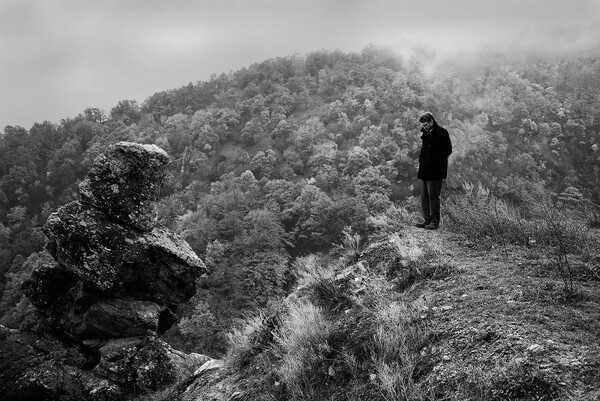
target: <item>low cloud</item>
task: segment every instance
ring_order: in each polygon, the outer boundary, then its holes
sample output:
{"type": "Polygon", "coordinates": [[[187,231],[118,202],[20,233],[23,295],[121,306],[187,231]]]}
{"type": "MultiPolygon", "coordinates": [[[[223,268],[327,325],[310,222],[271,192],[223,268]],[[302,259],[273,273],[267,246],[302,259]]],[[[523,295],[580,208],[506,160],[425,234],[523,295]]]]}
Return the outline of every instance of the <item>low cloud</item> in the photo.
{"type": "Polygon", "coordinates": [[[478,52],[500,53],[513,58],[598,55],[600,47],[600,2],[593,0],[508,0],[487,1],[461,0],[424,0],[419,2],[391,0],[207,0],[166,2],[157,0],[132,1],[106,0],[101,2],[80,0],[56,1],[19,0],[0,3],[0,86],[0,127],[9,124],[30,127],[32,123],[47,119],[55,122],[77,114],[87,107],[99,107],[107,111],[122,99],[144,100],[153,93],[209,78],[211,74],[232,71],[267,58],[321,50],[359,51],[369,43],[389,47],[404,54],[417,54],[429,60],[432,66],[449,58],[465,62],[476,59],[478,52]]]}

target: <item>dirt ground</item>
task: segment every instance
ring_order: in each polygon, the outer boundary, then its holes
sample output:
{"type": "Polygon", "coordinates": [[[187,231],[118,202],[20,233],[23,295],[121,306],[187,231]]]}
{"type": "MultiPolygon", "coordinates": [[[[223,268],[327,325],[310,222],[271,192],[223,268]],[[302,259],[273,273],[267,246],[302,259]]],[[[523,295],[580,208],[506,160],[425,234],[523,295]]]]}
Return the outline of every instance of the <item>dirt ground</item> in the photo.
{"type": "Polygon", "coordinates": [[[416,234],[432,241],[439,250],[441,263],[450,266],[450,274],[442,278],[419,281],[406,292],[406,296],[428,305],[420,316],[430,333],[429,341],[422,351],[413,376],[415,381],[428,390],[434,400],[600,400],[600,282],[579,270],[570,296],[565,296],[563,282],[547,250],[522,247],[496,247],[484,244],[476,238],[465,238],[440,229],[436,231],[421,230],[416,234]]]}

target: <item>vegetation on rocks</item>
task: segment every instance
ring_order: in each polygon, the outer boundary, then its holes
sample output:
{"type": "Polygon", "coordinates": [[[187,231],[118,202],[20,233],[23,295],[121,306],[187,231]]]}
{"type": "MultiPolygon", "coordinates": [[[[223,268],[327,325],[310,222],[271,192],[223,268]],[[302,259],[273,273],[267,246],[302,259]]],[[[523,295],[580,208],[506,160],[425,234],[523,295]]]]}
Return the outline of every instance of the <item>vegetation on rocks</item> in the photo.
{"type": "MultiPolygon", "coordinates": [[[[204,391],[214,395],[209,400],[225,400],[232,395],[245,400],[593,400],[600,396],[598,361],[600,346],[597,340],[600,328],[596,318],[600,311],[599,282],[587,269],[578,269],[573,279],[573,292],[566,293],[561,275],[550,252],[545,252],[543,244],[508,244],[455,233],[450,225],[435,232],[416,229],[403,220],[400,231],[380,232],[383,240],[368,244],[356,259],[346,254],[319,258],[312,256],[299,259],[297,286],[284,301],[251,316],[229,336],[230,347],[223,367],[198,379],[203,385],[174,393],[183,400],[199,399],[204,391]]],[[[346,250],[353,256],[355,242],[345,242],[346,250]]],[[[598,237],[587,239],[600,245],[598,237]]],[[[575,259],[582,255],[568,254],[575,259]]]]}

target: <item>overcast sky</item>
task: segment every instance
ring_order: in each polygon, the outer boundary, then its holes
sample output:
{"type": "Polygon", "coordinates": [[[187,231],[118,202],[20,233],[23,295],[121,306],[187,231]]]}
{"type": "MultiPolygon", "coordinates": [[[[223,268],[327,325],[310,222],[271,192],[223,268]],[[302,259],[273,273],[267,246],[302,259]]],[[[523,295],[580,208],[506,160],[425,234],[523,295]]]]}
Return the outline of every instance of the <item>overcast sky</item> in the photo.
{"type": "Polygon", "coordinates": [[[76,116],[88,107],[98,107],[107,113],[122,99],[132,99],[141,103],[155,92],[180,87],[188,83],[208,80],[213,73],[231,72],[269,58],[307,53],[322,49],[358,52],[369,43],[391,47],[401,52],[413,46],[431,46],[436,57],[483,47],[503,51],[535,49],[555,54],[592,52],[600,55],[600,0],[221,0],[0,0],[0,130],[7,125],[19,125],[29,129],[33,123],[47,120],[57,123],[63,118],[76,116]]]}

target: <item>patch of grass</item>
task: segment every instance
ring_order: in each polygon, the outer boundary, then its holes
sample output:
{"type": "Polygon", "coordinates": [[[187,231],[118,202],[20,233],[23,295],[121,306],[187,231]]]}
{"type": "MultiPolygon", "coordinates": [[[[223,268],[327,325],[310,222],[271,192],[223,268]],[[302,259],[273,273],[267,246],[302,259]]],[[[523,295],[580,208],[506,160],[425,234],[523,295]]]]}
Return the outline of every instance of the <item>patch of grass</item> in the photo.
{"type": "Polygon", "coordinates": [[[469,365],[456,369],[447,368],[444,376],[438,377],[434,383],[427,383],[425,391],[427,400],[478,400],[500,401],[511,400],[535,400],[540,401],[561,400],[565,399],[564,391],[560,384],[558,376],[546,373],[540,370],[539,364],[526,357],[519,356],[507,361],[498,361],[494,363],[469,365]]]}
{"type": "Polygon", "coordinates": [[[306,256],[297,258],[292,264],[291,270],[296,282],[296,288],[300,290],[305,288],[309,288],[313,287],[323,280],[329,280],[334,278],[336,274],[336,269],[334,265],[329,263],[324,263],[322,259],[315,255],[306,256]]]}
{"type": "Polygon", "coordinates": [[[549,202],[540,202],[537,206],[537,212],[542,224],[536,227],[536,232],[533,234],[539,244],[549,250],[549,254],[554,262],[554,267],[559,273],[563,281],[563,290],[567,297],[574,293],[573,280],[577,275],[577,268],[573,262],[576,255],[583,263],[578,267],[584,267],[587,273],[600,280],[600,262],[597,251],[600,247],[600,237],[585,222],[585,211],[563,207],[559,208],[549,202]]]}
{"type": "Polygon", "coordinates": [[[369,270],[381,275],[390,281],[394,283],[396,291],[402,291],[418,280],[425,279],[440,279],[447,276],[452,270],[452,266],[444,257],[444,251],[438,238],[434,236],[422,236],[415,232],[406,231],[391,234],[386,240],[369,245],[361,259],[369,266],[369,270]]]}
{"type": "MultiPolygon", "coordinates": [[[[308,257],[296,261],[294,268],[298,288],[284,301],[286,306],[273,313],[262,313],[249,317],[241,328],[234,330],[229,336],[231,345],[227,360],[228,366],[249,383],[274,399],[299,400],[324,400],[328,399],[369,400],[424,399],[413,379],[413,373],[419,357],[420,349],[427,338],[426,331],[420,322],[419,313],[423,306],[413,302],[405,303],[388,279],[373,270],[366,268],[362,262],[347,266],[343,263],[324,264],[322,258],[308,257]],[[268,385],[266,381],[281,383],[277,387],[268,385]]],[[[243,393],[247,399],[258,395],[254,389],[244,389],[243,393]]],[[[415,258],[420,259],[423,254],[416,252],[415,258]]]]}
{"type": "Polygon", "coordinates": [[[373,343],[374,347],[373,360],[377,382],[387,400],[416,400],[423,399],[423,394],[419,388],[413,381],[413,375],[418,359],[419,352],[425,338],[423,330],[417,322],[419,317],[415,310],[410,308],[404,303],[393,301],[381,305],[374,311],[375,321],[373,343]]]}
{"type": "Polygon", "coordinates": [[[291,396],[296,399],[310,399],[318,385],[322,380],[321,368],[331,350],[327,341],[333,329],[333,325],[325,316],[322,309],[310,303],[301,302],[290,306],[288,313],[282,320],[281,330],[275,336],[277,345],[282,356],[277,371],[291,396]]]}
{"type": "Polygon", "coordinates": [[[401,231],[408,225],[412,225],[412,221],[414,221],[414,213],[409,212],[407,208],[394,205],[387,209],[385,213],[372,216],[367,219],[367,224],[373,233],[373,237],[372,241],[378,241],[387,238],[388,235],[395,232],[401,231]]]}
{"type": "Polygon", "coordinates": [[[285,309],[284,305],[282,308],[272,310],[266,309],[260,311],[254,314],[247,316],[241,325],[232,329],[227,336],[229,346],[228,351],[225,357],[226,364],[235,370],[241,370],[253,362],[255,357],[267,349],[273,344],[275,335],[279,328],[281,315],[285,309]]]}
{"type": "Polygon", "coordinates": [[[483,245],[498,244],[504,245],[511,244],[527,244],[529,236],[529,230],[518,208],[492,195],[490,191],[480,186],[472,186],[467,186],[465,195],[451,197],[446,200],[444,207],[446,225],[453,231],[465,235],[483,245]]]}
{"type": "Polygon", "coordinates": [[[359,259],[361,254],[363,253],[365,242],[364,238],[358,233],[354,232],[350,225],[343,228],[341,239],[341,244],[335,245],[334,248],[334,252],[339,254],[341,259],[344,264],[348,264],[355,263],[359,259]]]}
{"type": "Polygon", "coordinates": [[[281,362],[277,368],[278,374],[285,386],[290,399],[331,399],[332,394],[347,394],[339,399],[352,399],[349,394],[361,388],[362,394],[369,393],[368,398],[362,398],[355,395],[356,399],[371,399],[393,400],[406,399],[415,400],[424,399],[421,389],[413,382],[413,373],[418,359],[419,351],[426,337],[424,328],[417,324],[418,314],[400,301],[385,301],[374,308],[356,308],[335,320],[330,320],[321,309],[309,303],[300,303],[290,308],[288,316],[282,320],[281,332],[276,336],[278,349],[281,354],[281,362]]]}
{"type": "Polygon", "coordinates": [[[573,286],[577,271],[574,267],[573,256],[580,258],[588,274],[600,280],[600,259],[597,255],[597,250],[600,246],[600,235],[590,228],[589,219],[589,210],[582,205],[579,209],[574,206],[552,201],[549,195],[527,205],[528,220],[522,217],[519,209],[493,195],[486,188],[470,186],[466,195],[450,197],[445,204],[448,224],[451,230],[477,240],[477,244],[487,246],[500,245],[508,256],[508,245],[517,244],[531,249],[532,258],[535,253],[551,256],[553,263],[550,267],[563,280],[563,291],[568,299],[574,292],[573,286]]]}
{"type": "Polygon", "coordinates": [[[349,296],[350,295],[348,280],[338,279],[338,266],[331,263],[327,264],[312,254],[311,256],[299,258],[293,263],[292,270],[294,276],[296,277],[297,287],[296,293],[309,299],[316,305],[323,307],[326,313],[332,313],[337,314],[352,306],[352,301],[349,296]]]}

